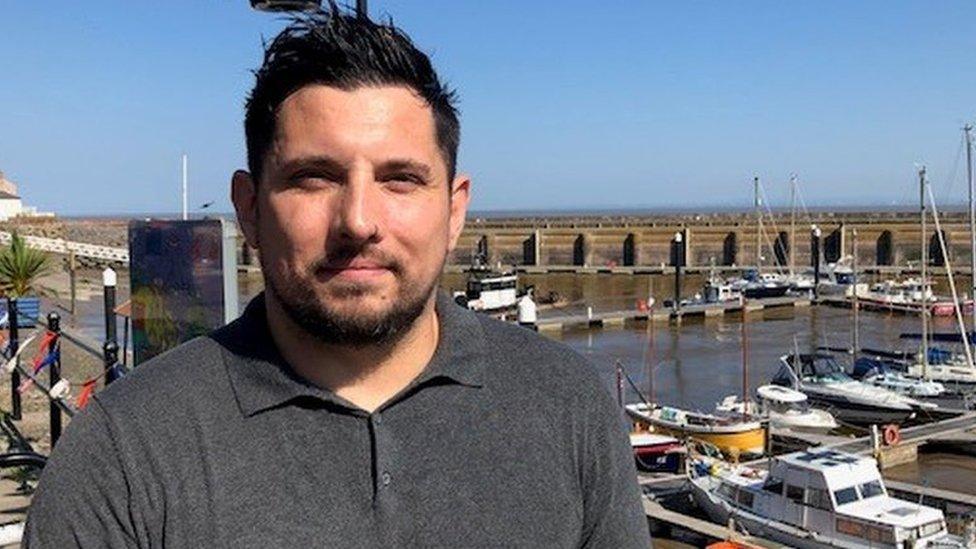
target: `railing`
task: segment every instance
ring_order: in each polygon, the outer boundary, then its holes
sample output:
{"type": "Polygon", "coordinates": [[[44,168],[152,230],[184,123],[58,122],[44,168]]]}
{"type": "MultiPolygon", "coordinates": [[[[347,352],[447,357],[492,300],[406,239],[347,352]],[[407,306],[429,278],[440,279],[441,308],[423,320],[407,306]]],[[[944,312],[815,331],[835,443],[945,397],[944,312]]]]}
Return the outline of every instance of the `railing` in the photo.
{"type": "MultiPolygon", "coordinates": [[[[73,252],[75,256],[125,263],[129,263],[129,251],[125,248],[119,248],[43,237],[24,235],[23,239],[30,248],[67,255],[73,252]]],[[[12,238],[12,233],[0,231],[0,244],[8,244],[12,238]]]]}

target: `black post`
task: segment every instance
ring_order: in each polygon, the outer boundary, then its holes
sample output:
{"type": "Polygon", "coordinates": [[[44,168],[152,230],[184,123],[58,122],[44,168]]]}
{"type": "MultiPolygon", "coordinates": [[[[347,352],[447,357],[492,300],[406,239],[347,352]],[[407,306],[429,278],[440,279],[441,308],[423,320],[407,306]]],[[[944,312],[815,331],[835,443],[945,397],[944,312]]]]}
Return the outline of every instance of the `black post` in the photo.
{"type": "Polygon", "coordinates": [[[105,342],[113,342],[117,343],[117,326],[115,309],[116,305],[116,290],[117,276],[114,270],[107,268],[103,272],[105,326],[106,334],[105,342]]]}
{"type": "Polygon", "coordinates": [[[120,376],[117,368],[119,347],[115,341],[106,341],[103,346],[103,350],[105,374],[105,384],[107,385],[113,382],[120,376]]]}
{"type": "MultiPolygon", "coordinates": [[[[61,436],[62,426],[61,408],[52,400],[49,407],[50,419],[50,432],[52,449],[61,436]]],[[[49,351],[50,353],[59,353],[60,349],[60,318],[59,314],[55,312],[50,312],[47,317],[48,323],[48,330],[58,335],[53,342],[49,351]]],[[[60,356],[57,354],[58,358],[49,365],[50,386],[53,387],[61,380],[60,371],[60,356]]]]}
{"type": "Polygon", "coordinates": [[[681,270],[684,263],[684,253],[683,236],[681,232],[676,232],[674,238],[674,256],[675,270],[674,293],[674,311],[680,315],[681,289],[681,270]]]}
{"type": "MultiPolygon", "coordinates": [[[[16,355],[19,349],[18,316],[17,302],[15,298],[7,297],[7,304],[9,331],[9,356],[12,357],[16,355]]],[[[11,375],[12,420],[19,420],[22,418],[21,404],[21,398],[18,389],[21,383],[20,374],[16,367],[11,375]]]]}
{"type": "Polygon", "coordinates": [[[821,255],[821,247],[820,243],[821,237],[821,231],[818,227],[814,226],[811,237],[812,255],[811,253],[814,271],[814,298],[815,300],[819,298],[819,290],[821,255]]]}
{"type": "Polygon", "coordinates": [[[363,19],[367,19],[368,17],[367,0],[357,0],[356,5],[356,11],[358,18],[363,19]]]}

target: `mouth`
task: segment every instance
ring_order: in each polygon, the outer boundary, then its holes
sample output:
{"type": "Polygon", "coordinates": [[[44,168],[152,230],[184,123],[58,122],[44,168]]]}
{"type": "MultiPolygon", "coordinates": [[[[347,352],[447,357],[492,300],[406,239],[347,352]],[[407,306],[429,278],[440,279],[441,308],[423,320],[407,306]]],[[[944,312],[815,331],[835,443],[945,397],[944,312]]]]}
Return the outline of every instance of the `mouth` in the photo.
{"type": "Polygon", "coordinates": [[[338,278],[349,280],[359,280],[363,281],[375,279],[380,277],[387,273],[392,272],[392,269],[385,265],[373,262],[361,261],[355,261],[349,263],[331,264],[327,264],[320,267],[317,271],[320,276],[327,279],[338,278]]]}

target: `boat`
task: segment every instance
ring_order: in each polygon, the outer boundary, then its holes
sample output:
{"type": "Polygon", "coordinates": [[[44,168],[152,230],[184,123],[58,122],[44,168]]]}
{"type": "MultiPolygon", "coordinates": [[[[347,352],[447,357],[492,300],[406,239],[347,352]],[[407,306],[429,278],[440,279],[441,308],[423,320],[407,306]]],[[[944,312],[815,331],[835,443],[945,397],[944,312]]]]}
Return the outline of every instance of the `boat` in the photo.
{"type": "Polygon", "coordinates": [[[909,377],[888,367],[884,361],[861,356],[855,362],[852,376],[860,381],[880,387],[914,398],[933,398],[941,396],[946,393],[946,387],[941,383],[927,380],[923,378],[909,377]]]}
{"type": "MultiPolygon", "coordinates": [[[[859,294],[859,298],[865,305],[876,308],[887,308],[918,312],[924,309],[932,316],[953,316],[956,312],[956,306],[954,301],[949,297],[936,296],[932,290],[930,282],[923,283],[919,278],[909,278],[904,280],[887,280],[871,285],[867,291],[859,294]]],[[[970,298],[961,302],[963,312],[972,312],[973,302],[970,298]]]]}
{"type": "Polygon", "coordinates": [[[764,452],[766,429],[759,420],[748,420],[690,411],[668,406],[651,405],[643,403],[625,404],[625,410],[632,422],[653,428],[655,432],[666,434],[682,439],[692,438],[702,440],[716,446],[725,454],[731,456],[761,456],[764,452]]]}
{"type": "Polygon", "coordinates": [[[759,403],[750,401],[746,404],[735,395],[727,397],[716,407],[716,412],[741,414],[746,413],[755,417],[768,417],[771,426],[780,429],[787,429],[794,432],[825,434],[839,427],[833,415],[826,411],[809,406],[807,394],[786,387],[775,385],[764,385],[757,388],[759,403]]]}
{"type": "Polygon", "coordinates": [[[857,381],[850,377],[831,355],[824,353],[798,355],[785,355],[780,358],[781,368],[772,380],[772,384],[788,387],[806,394],[811,403],[828,410],[838,421],[860,426],[875,424],[899,424],[913,417],[918,409],[929,409],[935,406],[878,387],[857,381]]]}
{"type": "Polygon", "coordinates": [[[840,547],[845,548],[959,548],[967,546],[964,539],[949,533],[944,513],[939,509],[895,498],[889,495],[874,459],[826,449],[802,451],[770,458],[768,470],[739,465],[728,465],[708,458],[690,468],[690,489],[696,504],[716,523],[727,524],[730,519],[754,536],[800,548],[840,547]]]}
{"type": "Polygon", "coordinates": [[[655,433],[643,432],[631,432],[630,441],[638,471],[645,472],[665,472],[676,473],[680,470],[681,460],[685,449],[684,445],[679,439],[669,436],[655,433]]]}
{"type": "Polygon", "coordinates": [[[465,292],[454,292],[454,299],[460,305],[476,311],[502,311],[515,308],[518,301],[517,287],[518,283],[517,273],[494,270],[479,264],[474,264],[468,271],[468,275],[465,292]]]}
{"type": "Polygon", "coordinates": [[[790,289],[790,284],[786,277],[777,273],[761,273],[755,270],[750,269],[745,272],[742,277],[731,282],[731,286],[736,290],[742,293],[745,298],[752,299],[778,297],[784,296],[790,289]]]}

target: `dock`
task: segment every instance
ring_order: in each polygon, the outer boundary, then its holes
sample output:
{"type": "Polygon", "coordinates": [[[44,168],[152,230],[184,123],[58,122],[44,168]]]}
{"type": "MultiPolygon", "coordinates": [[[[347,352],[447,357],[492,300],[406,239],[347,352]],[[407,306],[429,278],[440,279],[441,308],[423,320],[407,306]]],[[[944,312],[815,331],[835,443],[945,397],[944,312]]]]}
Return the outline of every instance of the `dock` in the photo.
{"type": "Polygon", "coordinates": [[[679,320],[685,317],[711,317],[740,312],[750,313],[773,308],[790,307],[808,307],[811,303],[810,299],[803,297],[784,296],[784,297],[753,299],[742,301],[683,305],[680,309],[658,308],[647,310],[634,309],[605,311],[581,310],[576,309],[568,314],[556,308],[541,312],[536,324],[540,331],[560,331],[583,328],[599,328],[626,325],[639,322],[662,322],[672,320],[679,320]]]}

